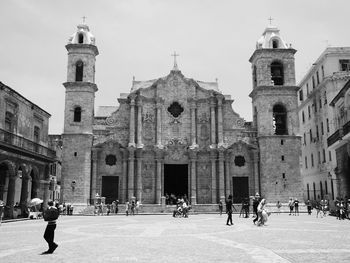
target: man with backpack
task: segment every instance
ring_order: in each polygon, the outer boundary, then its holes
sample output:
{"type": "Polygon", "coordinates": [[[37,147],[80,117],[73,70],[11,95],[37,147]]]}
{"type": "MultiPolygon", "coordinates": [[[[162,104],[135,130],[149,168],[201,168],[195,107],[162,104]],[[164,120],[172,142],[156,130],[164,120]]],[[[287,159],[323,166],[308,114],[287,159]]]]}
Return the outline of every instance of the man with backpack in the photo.
{"type": "Polygon", "coordinates": [[[49,248],[48,250],[42,253],[43,254],[52,254],[58,246],[54,241],[54,232],[56,228],[56,221],[59,217],[59,213],[58,209],[54,206],[53,200],[49,200],[51,201],[48,201],[48,208],[45,210],[44,215],[44,220],[48,222],[47,226],[46,227],[44,235],[44,238],[48,244],[49,248]]]}

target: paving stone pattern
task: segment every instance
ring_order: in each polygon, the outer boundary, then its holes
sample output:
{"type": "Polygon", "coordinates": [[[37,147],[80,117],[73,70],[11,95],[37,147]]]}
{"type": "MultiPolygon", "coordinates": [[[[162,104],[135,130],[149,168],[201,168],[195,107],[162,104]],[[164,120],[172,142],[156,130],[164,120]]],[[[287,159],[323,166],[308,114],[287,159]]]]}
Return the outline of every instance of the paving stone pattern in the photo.
{"type": "Polygon", "coordinates": [[[0,262],[149,262],[287,262],[350,262],[350,221],[339,221],[333,217],[317,218],[313,215],[302,214],[298,216],[291,216],[287,214],[271,215],[266,227],[258,227],[252,224],[252,219],[239,218],[236,213],[233,218],[234,226],[226,226],[226,215],[209,214],[211,215],[192,215],[188,218],[174,218],[170,215],[104,216],[64,216],[59,218],[55,240],[60,245],[53,255],[38,255],[47,249],[47,245],[42,236],[46,225],[45,221],[37,220],[5,223],[0,226],[0,262]]]}

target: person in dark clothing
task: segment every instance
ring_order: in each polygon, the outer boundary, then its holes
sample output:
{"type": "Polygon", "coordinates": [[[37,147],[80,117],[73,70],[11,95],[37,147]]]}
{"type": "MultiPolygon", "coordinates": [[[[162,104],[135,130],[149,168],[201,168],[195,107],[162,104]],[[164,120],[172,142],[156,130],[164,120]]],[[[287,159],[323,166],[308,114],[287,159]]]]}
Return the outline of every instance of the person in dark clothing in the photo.
{"type": "Polygon", "coordinates": [[[226,202],[226,212],[228,216],[227,219],[226,225],[229,225],[230,227],[230,224],[233,225],[232,219],[233,205],[232,199],[232,195],[229,195],[229,196],[226,202]]]}
{"type": "Polygon", "coordinates": [[[307,199],[306,205],[307,207],[308,215],[311,215],[312,206],[310,201],[308,200],[307,199]]]}
{"type": "Polygon", "coordinates": [[[56,207],[54,206],[53,201],[49,201],[48,203],[48,207],[44,213],[44,220],[48,222],[47,226],[44,233],[44,238],[48,244],[49,248],[48,250],[42,253],[43,254],[52,254],[58,246],[54,241],[54,232],[56,228],[56,221],[59,215],[59,213],[56,207]]]}
{"type": "Polygon", "coordinates": [[[299,203],[298,199],[295,199],[294,202],[294,215],[298,215],[299,217],[299,203]]]}
{"type": "Polygon", "coordinates": [[[259,192],[258,194],[257,192],[253,200],[253,212],[255,213],[255,217],[253,221],[254,225],[258,220],[258,210],[257,208],[259,204],[261,199],[260,198],[259,192]]]}

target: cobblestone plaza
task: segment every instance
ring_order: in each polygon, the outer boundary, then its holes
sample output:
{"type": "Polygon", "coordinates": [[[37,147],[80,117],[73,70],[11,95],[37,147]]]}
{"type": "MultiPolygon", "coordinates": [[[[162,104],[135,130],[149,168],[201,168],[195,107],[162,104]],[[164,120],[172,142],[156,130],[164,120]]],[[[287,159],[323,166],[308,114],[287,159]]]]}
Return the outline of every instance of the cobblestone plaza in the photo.
{"type": "Polygon", "coordinates": [[[174,218],[170,215],[106,216],[64,216],[59,218],[55,238],[59,246],[53,255],[39,255],[48,248],[43,236],[46,223],[42,220],[21,221],[2,224],[0,228],[0,262],[174,262],[325,262],[350,262],[350,226],[349,221],[340,221],[332,217],[316,218],[314,213],[311,217],[303,213],[299,216],[278,215],[274,214],[270,216],[267,226],[258,227],[253,224],[251,219],[239,218],[236,213],[233,218],[234,226],[225,226],[226,215],[211,214],[207,215],[192,215],[188,218],[174,218]]]}

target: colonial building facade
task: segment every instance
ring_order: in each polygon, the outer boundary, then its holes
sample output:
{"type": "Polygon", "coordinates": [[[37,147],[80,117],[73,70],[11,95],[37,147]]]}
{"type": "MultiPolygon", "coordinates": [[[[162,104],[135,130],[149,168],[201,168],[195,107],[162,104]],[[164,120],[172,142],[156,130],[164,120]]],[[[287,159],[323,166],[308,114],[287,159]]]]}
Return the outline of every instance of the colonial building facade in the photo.
{"type": "Polygon", "coordinates": [[[271,202],[287,200],[290,196],[302,198],[302,191],[299,165],[300,153],[300,137],[298,136],[297,93],[294,71],[294,55],[296,51],[284,43],[277,28],[270,26],[264,32],[251,59],[253,75],[253,92],[249,95],[253,98],[254,122],[247,122],[232,109],[233,98],[221,93],[216,82],[204,82],[185,77],[177,66],[175,53],[174,67],[167,76],[147,81],[133,81],[130,92],[119,96],[119,106],[103,106],[94,114],[94,97],[98,87],[95,83],[95,59],[99,52],[87,25],[79,25],[66,47],[68,54],[68,68],[67,81],[64,85],[66,89],[62,165],[62,201],[71,201],[77,206],[84,206],[98,194],[106,197],[107,203],[117,199],[123,202],[135,197],[145,204],[162,204],[165,195],[187,196],[192,205],[201,204],[215,204],[232,193],[236,202],[259,192],[271,202]]]}
{"type": "Polygon", "coordinates": [[[50,168],[56,161],[56,156],[55,151],[48,148],[48,129],[50,114],[18,93],[8,86],[0,82],[0,198],[5,204],[5,218],[11,218],[23,215],[26,209],[28,202],[33,198],[41,198],[46,204],[49,197],[49,188],[51,180],[50,168]]]}
{"type": "Polygon", "coordinates": [[[331,140],[335,138],[330,136],[340,128],[338,119],[340,115],[335,114],[335,111],[330,103],[336,96],[350,78],[350,47],[328,47],[315,62],[303,78],[299,84],[298,110],[300,123],[300,133],[302,137],[302,175],[304,187],[304,198],[311,200],[319,200],[326,199],[333,200],[338,196],[344,194],[340,190],[344,181],[339,178],[337,174],[338,168],[340,167],[337,163],[337,155],[333,143],[339,139],[331,140]]]}

